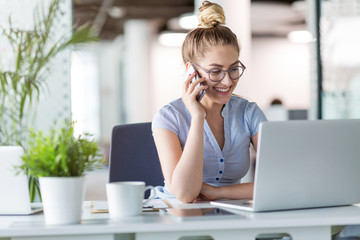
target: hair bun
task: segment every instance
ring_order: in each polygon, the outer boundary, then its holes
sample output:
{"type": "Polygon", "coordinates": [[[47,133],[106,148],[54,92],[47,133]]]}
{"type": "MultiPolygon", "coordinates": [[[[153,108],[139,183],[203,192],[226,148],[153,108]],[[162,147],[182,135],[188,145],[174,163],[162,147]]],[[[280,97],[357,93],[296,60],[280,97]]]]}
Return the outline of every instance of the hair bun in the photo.
{"type": "Polygon", "coordinates": [[[219,24],[225,24],[225,17],[223,8],[219,5],[215,3],[211,3],[210,1],[203,1],[202,5],[199,9],[198,17],[199,21],[198,27],[205,28],[210,28],[215,26],[219,24]]]}

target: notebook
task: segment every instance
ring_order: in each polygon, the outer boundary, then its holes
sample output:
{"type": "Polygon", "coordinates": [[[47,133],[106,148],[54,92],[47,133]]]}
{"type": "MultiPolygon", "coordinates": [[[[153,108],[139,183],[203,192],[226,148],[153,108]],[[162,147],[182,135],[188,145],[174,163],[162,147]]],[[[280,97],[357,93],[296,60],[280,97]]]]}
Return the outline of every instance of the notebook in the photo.
{"type": "Polygon", "coordinates": [[[42,210],[39,206],[35,208],[31,206],[28,185],[28,180],[26,175],[22,173],[16,174],[17,172],[14,166],[19,166],[21,163],[21,156],[23,155],[23,151],[22,147],[18,146],[1,146],[0,149],[0,197],[0,215],[27,215],[35,213],[42,211],[42,210]]]}
{"type": "Polygon", "coordinates": [[[360,147],[359,143],[360,129],[360,120],[307,120],[276,122],[266,122],[261,124],[259,133],[253,197],[253,201],[239,200],[226,200],[212,201],[211,205],[234,208],[254,212],[336,206],[360,203],[360,191],[358,186],[360,182],[360,147]]]}

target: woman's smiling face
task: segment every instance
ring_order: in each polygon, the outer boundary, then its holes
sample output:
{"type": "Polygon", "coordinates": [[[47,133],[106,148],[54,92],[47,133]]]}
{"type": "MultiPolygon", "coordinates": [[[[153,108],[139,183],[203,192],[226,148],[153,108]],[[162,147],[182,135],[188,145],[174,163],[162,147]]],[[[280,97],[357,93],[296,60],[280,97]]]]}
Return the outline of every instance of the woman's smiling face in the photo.
{"type": "MultiPolygon", "coordinates": [[[[212,69],[218,69],[227,70],[233,67],[239,66],[239,56],[236,48],[230,45],[223,46],[215,46],[210,49],[204,55],[196,64],[200,66],[204,69],[208,71],[212,69]]],[[[204,70],[197,68],[197,70],[201,77],[206,77],[206,83],[209,87],[206,89],[206,93],[202,101],[208,102],[214,104],[226,104],[229,100],[239,80],[231,80],[228,73],[226,73],[223,79],[218,82],[214,82],[209,79],[209,75],[204,70]]]]}

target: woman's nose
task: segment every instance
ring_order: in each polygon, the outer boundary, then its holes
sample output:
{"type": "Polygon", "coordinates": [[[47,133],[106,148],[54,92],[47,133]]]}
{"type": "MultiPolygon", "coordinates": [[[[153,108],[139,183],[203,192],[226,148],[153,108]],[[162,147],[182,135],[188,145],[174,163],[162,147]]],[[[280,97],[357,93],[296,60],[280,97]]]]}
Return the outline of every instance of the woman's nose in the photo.
{"type": "Polygon", "coordinates": [[[225,76],[224,77],[221,81],[221,83],[227,86],[231,86],[233,83],[233,81],[231,80],[228,72],[225,72],[225,76]]]}

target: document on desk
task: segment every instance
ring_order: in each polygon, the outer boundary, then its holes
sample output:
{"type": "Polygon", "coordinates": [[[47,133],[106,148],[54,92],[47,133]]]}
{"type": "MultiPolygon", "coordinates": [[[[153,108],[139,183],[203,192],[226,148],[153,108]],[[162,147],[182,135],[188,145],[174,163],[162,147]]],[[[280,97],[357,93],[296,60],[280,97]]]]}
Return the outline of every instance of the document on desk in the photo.
{"type": "MultiPolygon", "coordinates": [[[[143,206],[143,212],[148,212],[157,211],[160,209],[164,209],[169,207],[165,202],[160,199],[152,199],[143,206]]],[[[108,213],[108,205],[107,201],[94,201],[92,202],[91,203],[91,212],[94,213],[108,213]]]]}

